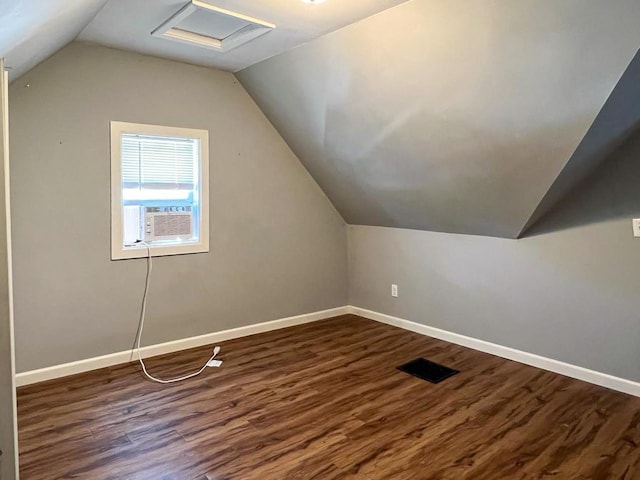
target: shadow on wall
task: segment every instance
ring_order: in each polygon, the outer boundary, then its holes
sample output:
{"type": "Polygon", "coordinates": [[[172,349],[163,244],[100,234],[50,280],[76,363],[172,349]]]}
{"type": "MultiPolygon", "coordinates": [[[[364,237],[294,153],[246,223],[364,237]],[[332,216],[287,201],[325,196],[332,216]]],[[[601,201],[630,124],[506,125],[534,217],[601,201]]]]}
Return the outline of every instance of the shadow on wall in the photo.
{"type": "Polygon", "coordinates": [[[580,226],[598,223],[610,220],[640,216],[640,128],[637,128],[628,140],[611,154],[607,159],[580,184],[572,190],[551,210],[527,230],[522,237],[529,237],[580,226]]]}
{"type": "Polygon", "coordinates": [[[519,237],[529,236],[538,229],[537,224],[547,222],[543,219],[548,215],[554,215],[553,211],[563,202],[566,196],[572,197],[576,188],[580,189],[589,181],[590,175],[597,171],[596,175],[600,174],[599,167],[602,163],[612,161],[620,152],[620,147],[626,146],[640,130],[640,60],[640,51],[638,51],[628,66],[583,139],[520,233],[519,237]]]}

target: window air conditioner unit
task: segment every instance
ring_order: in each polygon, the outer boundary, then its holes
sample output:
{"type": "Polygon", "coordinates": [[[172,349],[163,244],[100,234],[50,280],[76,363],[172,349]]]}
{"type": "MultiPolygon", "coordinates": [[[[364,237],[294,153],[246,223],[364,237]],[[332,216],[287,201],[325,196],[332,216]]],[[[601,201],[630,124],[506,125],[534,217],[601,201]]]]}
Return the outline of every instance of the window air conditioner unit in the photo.
{"type": "Polygon", "coordinates": [[[167,207],[145,207],[145,223],[144,238],[145,242],[149,242],[163,240],[190,239],[193,235],[193,214],[191,206],[169,206],[167,207]]]}

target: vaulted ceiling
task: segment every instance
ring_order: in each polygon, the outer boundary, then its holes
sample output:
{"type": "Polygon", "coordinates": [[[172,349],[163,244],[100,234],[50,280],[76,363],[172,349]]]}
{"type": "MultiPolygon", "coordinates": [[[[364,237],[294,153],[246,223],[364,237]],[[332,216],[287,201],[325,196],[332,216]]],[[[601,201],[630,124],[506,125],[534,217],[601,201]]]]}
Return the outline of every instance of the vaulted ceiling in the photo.
{"type": "MultiPolygon", "coordinates": [[[[349,223],[486,235],[514,238],[520,236],[565,166],[570,172],[553,191],[537,215],[549,207],[624,137],[640,117],[638,104],[625,107],[625,95],[614,96],[602,121],[585,136],[640,46],[640,3],[636,0],[413,0],[237,73],[241,81],[349,223]]],[[[638,83],[628,82],[631,89],[638,89],[638,83]]]]}
{"type": "Polygon", "coordinates": [[[223,54],[192,45],[187,45],[151,36],[152,31],[187,4],[189,0],[13,0],[0,3],[0,57],[5,57],[8,65],[12,67],[11,78],[16,78],[74,39],[166,58],[232,71],[248,66],[376,13],[402,3],[407,0],[362,0],[346,2],[333,0],[320,5],[309,5],[297,0],[206,0],[215,6],[274,23],[277,27],[267,35],[223,54]]]}
{"type": "Polygon", "coordinates": [[[640,2],[636,0],[376,0],[350,2],[331,0],[312,6],[296,0],[206,0],[216,5],[277,24],[275,30],[226,54],[150,36],[151,31],[186,4],[186,0],[17,0],[0,4],[0,57],[5,56],[13,80],[74,39],[237,72],[238,78],[349,223],[431,230],[518,238],[601,163],[640,125],[640,56],[634,59],[640,45],[640,2]]]}
{"type": "Polygon", "coordinates": [[[0,56],[5,58],[7,67],[11,68],[10,73],[10,79],[15,79],[57,51],[76,38],[103,6],[106,0],[17,0],[0,2],[0,56]]]}

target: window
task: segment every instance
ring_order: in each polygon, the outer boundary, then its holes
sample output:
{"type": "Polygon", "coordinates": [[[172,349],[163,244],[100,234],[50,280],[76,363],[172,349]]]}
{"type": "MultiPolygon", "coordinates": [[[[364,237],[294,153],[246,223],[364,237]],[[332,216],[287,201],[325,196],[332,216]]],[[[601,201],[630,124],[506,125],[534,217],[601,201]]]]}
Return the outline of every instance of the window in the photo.
{"type": "Polygon", "coordinates": [[[209,247],[208,216],[208,131],[117,122],[111,122],[111,202],[112,259],[140,258],[147,255],[146,247],[142,242],[149,244],[152,256],[207,252],[209,247]]]}

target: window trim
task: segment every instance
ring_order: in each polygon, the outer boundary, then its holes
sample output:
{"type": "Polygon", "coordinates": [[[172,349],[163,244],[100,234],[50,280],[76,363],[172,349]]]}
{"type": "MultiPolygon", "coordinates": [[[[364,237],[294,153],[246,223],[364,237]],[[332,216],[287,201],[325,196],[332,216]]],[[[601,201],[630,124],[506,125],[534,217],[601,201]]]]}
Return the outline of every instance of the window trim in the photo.
{"type": "Polygon", "coordinates": [[[205,253],[209,251],[209,132],[205,130],[111,121],[110,126],[111,156],[111,259],[116,260],[138,258],[143,258],[147,256],[146,246],[122,247],[123,230],[122,191],[121,178],[122,170],[121,147],[121,137],[123,133],[177,137],[199,138],[200,158],[199,179],[199,203],[200,207],[199,224],[200,237],[199,242],[171,245],[150,245],[150,252],[153,257],[161,256],[200,253],[205,253]]]}

